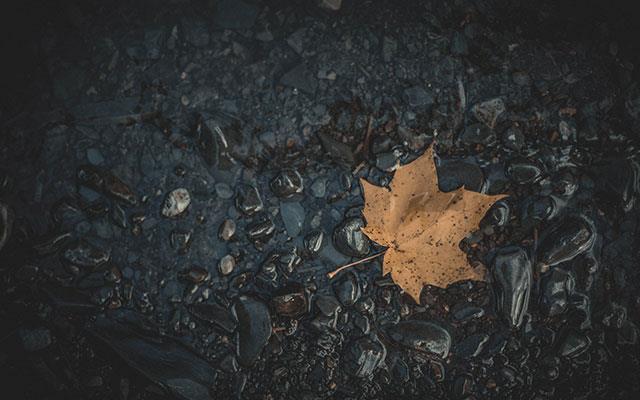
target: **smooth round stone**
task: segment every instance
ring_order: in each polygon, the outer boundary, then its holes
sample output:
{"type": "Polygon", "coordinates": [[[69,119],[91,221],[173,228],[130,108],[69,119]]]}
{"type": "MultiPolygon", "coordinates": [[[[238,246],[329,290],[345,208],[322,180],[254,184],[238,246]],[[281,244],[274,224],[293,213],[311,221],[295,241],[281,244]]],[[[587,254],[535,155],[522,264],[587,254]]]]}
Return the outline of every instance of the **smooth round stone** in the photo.
{"type": "Polygon", "coordinates": [[[219,198],[227,200],[232,198],[234,194],[233,190],[231,188],[228,184],[221,182],[215,184],[215,187],[216,193],[219,198]]]}
{"type": "Polygon", "coordinates": [[[218,265],[220,273],[225,276],[231,274],[235,268],[236,262],[233,256],[229,255],[225,255],[219,262],[219,265],[218,265]]]}

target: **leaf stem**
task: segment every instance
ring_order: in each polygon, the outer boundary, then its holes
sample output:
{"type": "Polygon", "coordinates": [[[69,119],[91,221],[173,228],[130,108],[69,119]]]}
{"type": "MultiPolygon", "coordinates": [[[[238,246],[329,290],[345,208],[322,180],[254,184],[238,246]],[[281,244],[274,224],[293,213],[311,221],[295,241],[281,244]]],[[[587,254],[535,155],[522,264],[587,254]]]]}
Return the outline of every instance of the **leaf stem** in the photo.
{"type": "Polygon", "coordinates": [[[376,258],[384,254],[387,250],[387,249],[384,250],[370,256],[364,258],[341,266],[336,269],[335,270],[328,273],[327,272],[327,276],[330,280],[343,270],[366,262],[376,258]]]}

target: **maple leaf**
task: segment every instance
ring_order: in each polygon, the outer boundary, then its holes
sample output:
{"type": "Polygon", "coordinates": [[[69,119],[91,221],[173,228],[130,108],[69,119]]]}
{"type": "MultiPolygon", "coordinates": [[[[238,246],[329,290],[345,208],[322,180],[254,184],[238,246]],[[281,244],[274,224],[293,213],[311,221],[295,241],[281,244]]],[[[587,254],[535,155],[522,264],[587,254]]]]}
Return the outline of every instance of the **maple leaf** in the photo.
{"type": "Polygon", "coordinates": [[[427,284],[445,288],[452,283],[463,280],[484,280],[485,267],[472,268],[468,263],[466,254],[459,247],[460,241],[477,228],[480,221],[492,204],[507,195],[487,195],[460,188],[450,192],[441,192],[439,188],[432,146],[424,154],[414,161],[398,168],[390,184],[390,188],[375,186],[361,178],[361,183],[364,190],[365,206],[363,212],[367,225],[361,230],[372,240],[386,247],[383,264],[383,275],[390,273],[393,280],[418,303],[421,290],[427,284]]]}

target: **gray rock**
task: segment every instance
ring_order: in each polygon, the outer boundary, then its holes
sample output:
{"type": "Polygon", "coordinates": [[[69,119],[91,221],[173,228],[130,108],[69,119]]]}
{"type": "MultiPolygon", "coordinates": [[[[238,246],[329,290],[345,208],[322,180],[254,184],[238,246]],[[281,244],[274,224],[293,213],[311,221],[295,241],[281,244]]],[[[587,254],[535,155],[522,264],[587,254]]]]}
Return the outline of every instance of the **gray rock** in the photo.
{"type": "Polygon", "coordinates": [[[297,237],[301,232],[304,224],[305,218],[305,212],[303,206],[298,202],[280,202],[280,214],[284,223],[286,229],[289,236],[293,238],[297,237]]]}
{"type": "Polygon", "coordinates": [[[219,236],[222,240],[227,241],[228,241],[234,237],[236,230],[236,224],[233,220],[229,219],[226,219],[221,225],[219,229],[219,236]]]}

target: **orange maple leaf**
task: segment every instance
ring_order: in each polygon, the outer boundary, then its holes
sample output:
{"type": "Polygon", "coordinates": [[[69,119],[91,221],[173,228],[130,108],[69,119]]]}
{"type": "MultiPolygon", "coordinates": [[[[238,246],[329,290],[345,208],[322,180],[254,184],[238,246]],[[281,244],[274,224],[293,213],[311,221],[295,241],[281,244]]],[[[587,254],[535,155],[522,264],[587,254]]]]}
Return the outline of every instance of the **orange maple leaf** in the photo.
{"type": "Polygon", "coordinates": [[[367,224],[362,230],[372,240],[388,248],[384,254],[383,274],[390,273],[393,280],[418,303],[422,288],[427,284],[445,288],[452,283],[463,280],[483,280],[486,272],[484,267],[473,268],[468,263],[466,254],[459,247],[460,241],[477,228],[480,221],[493,203],[507,195],[487,195],[460,188],[450,192],[439,191],[438,180],[431,147],[424,154],[414,161],[398,168],[388,188],[376,186],[361,179],[365,201],[364,214],[367,224]]]}

